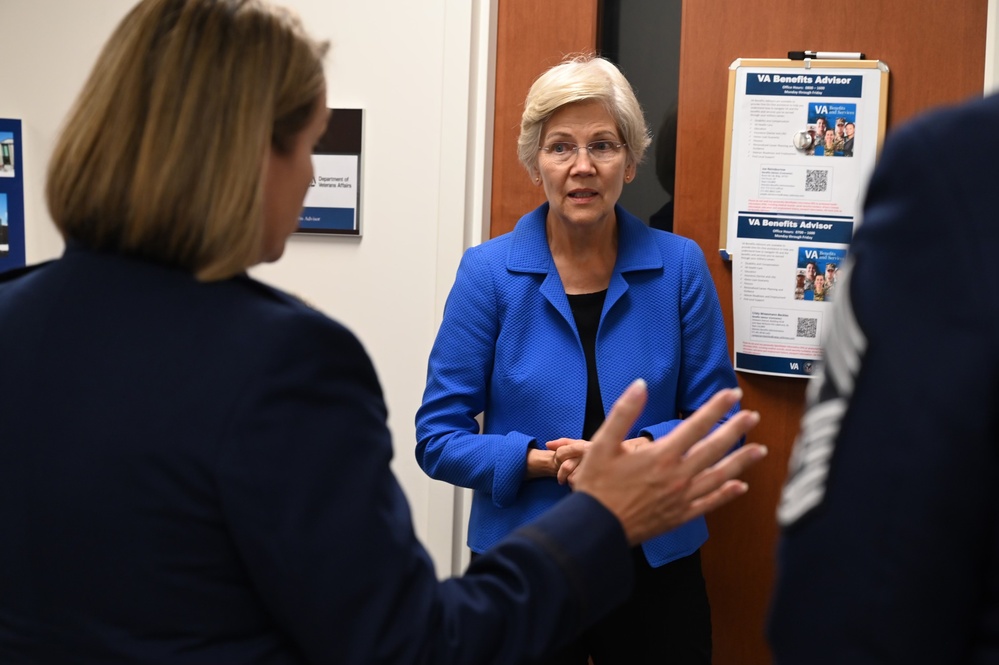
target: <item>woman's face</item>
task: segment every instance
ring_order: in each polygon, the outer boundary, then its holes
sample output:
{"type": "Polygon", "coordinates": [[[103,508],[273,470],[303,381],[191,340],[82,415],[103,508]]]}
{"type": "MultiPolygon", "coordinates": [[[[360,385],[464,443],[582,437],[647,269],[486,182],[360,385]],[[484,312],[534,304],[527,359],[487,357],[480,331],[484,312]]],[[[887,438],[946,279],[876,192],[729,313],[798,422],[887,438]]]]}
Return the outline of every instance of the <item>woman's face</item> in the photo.
{"type": "Polygon", "coordinates": [[[263,184],[263,236],[261,262],[274,262],[282,256],[287,238],[297,229],[304,199],[313,177],[312,149],[325,132],[329,113],[325,106],[325,94],[321,94],[314,111],[307,124],[293,139],[290,151],[286,153],[278,152],[270,145],[265,158],[263,184]]]}
{"type": "MultiPolygon", "coordinates": [[[[538,174],[550,206],[549,219],[576,227],[593,226],[615,221],[614,208],[623,189],[623,185],[634,177],[635,168],[625,146],[607,161],[594,161],[588,151],[581,148],[566,162],[558,164],[543,151],[539,151],[538,174]]],[[[542,128],[540,146],[547,146],[554,142],[569,142],[583,147],[599,139],[622,143],[615,121],[602,102],[594,100],[568,104],[555,111],[542,128]]]]}

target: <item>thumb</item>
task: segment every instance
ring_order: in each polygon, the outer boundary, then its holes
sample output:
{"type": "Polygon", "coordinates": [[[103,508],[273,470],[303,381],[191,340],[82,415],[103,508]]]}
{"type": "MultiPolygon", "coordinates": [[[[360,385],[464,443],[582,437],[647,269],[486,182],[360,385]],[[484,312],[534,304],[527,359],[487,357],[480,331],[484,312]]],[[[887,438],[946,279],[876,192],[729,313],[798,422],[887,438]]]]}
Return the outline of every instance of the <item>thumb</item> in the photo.
{"type": "Polygon", "coordinates": [[[621,443],[625,440],[631,428],[644,408],[647,400],[647,385],[643,379],[636,379],[616,401],[604,422],[593,436],[591,440],[593,445],[588,453],[588,457],[595,457],[599,460],[607,460],[622,453],[621,443]]]}

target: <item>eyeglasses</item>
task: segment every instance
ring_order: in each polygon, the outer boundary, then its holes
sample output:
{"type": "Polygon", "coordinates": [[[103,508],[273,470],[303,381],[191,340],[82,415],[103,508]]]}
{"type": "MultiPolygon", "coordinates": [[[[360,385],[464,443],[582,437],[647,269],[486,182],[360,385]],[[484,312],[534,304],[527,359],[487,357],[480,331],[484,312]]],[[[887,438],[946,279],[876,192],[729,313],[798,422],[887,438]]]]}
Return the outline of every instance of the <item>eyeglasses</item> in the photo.
{"type": "Polygon", "coordinates": [[[627,144],[608,140],[600,140],[591,142],[584,146],[569,142],[554,142],[540,148],[552,162],[562,164],[574,160],[580,149],[585,149],[590,159],[596,162],[609,162],[615,158],[627,144]]]}

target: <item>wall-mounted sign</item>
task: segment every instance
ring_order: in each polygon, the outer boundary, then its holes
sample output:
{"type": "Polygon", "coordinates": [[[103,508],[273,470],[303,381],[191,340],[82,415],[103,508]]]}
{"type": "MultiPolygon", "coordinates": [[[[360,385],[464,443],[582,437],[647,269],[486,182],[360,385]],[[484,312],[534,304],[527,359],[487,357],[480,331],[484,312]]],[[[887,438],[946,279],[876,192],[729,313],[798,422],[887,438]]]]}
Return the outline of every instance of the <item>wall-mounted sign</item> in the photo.
{"type": "Polygon", "coordinates": [[[360,183],[363,113],[361,109],[332,109],[326,132],[313,151],[314,178],[306,195],[297,233],[305,233],[360,236],[360,183]]]}
{"type": "Polygon", "coordinates": [[[21,146],[21,120],[0,119],[0,272],[25,265],[24,195],[23,191],[24,167],[21,146]]]}
{"type": "Polygon", "coordinates": [[[820,357],[831,302],[835,300],[838,275],[860,216],[867,182],[874,167],[885,129],[888,68],[880,61],[854,60],[743,60],[733,62],[730,72],[720,247],[723,258],[732,259],[735,370],[807,378],[820,357]]]}

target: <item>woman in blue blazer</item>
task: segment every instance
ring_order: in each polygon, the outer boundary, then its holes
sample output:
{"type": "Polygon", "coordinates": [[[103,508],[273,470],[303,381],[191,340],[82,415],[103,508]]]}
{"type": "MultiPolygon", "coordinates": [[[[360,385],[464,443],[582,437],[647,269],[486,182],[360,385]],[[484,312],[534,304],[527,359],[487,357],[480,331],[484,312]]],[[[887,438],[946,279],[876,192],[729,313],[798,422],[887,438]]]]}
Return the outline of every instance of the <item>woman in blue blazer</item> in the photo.
{"type": "MultiPolygon", "coordinates": [[[[512,232],[467,250],[461,262],[430,359],[424,400],[417,416],[417,459],[429,476],[474,490],[467,543],[474,553],[485,552],[512,530],[542,515],[570,494],[574,471],[607,409],[637,376],[649,385],[649,403],[630,433],[629,446],[638,447],[669,432],[719,389],[736,386],[718,298],[701,250],[690,240],[650,228],[616,204],[625,183],[630,183],[650,141],[644,118],[630,85],[613,65],[600,58],[579,57],[565,61],[539,77],[527,95],[519,145],[520,159],[549,201],[523,217],[512,232]],[[485,415],[481,433],[477,416],[485,415]]],[[[621,663],[660,662],[666,649],[671,663],[711,663],[710,613],[698,553],[708,534],[704,519],[696,519],[635,549],[637,589],[629,604],[597,626],[567,652],[552,656],[545,663],[621,663]]]]}

